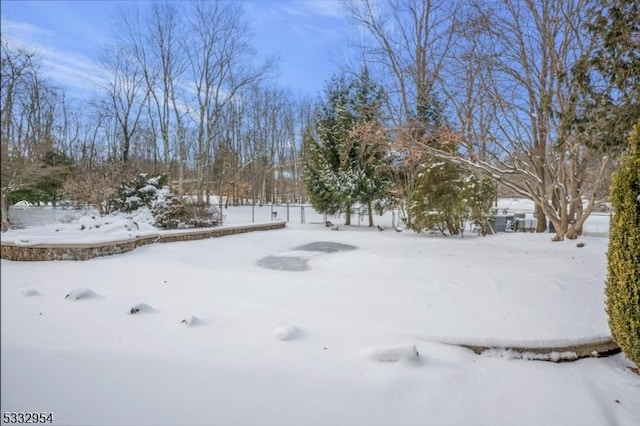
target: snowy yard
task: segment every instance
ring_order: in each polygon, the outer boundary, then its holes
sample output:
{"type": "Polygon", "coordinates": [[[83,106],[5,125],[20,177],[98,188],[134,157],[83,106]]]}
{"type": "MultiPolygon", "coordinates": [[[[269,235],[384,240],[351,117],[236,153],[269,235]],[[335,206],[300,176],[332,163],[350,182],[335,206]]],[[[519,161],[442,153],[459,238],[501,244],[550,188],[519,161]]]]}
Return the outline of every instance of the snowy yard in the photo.
{"type": "MultiPolygon", "coordinates": [[[[307,211],[306,224],[300,224],[300,208],[286,229],[197,241],[144,246],[130,253],[82,262],[1,262],[1,411],[51,412],[57,424],[352,425],[635,425],[640,417],[640,378],[623,355],[561,363],[522,360],[519,355],[500,350],[478,355],[456,343],[496,346],[546,346],[579,343],[609,336],[603,297],[608,239],[585,235],[583,249],[573,241],[550,243],[551,234],[503,233],[483,238],[468,234],[462,239],[392,231],[389,217],[378,219],[387,228],[384,232],[364,227],[342,227],[335,233],[319,223],[323,218],[307,211]],[[278,270],[279,265],[299,265],[295,270],[278,270]]],[[[75,224],[9,232],[2,240],[63,238],[75,224]]],[[[225,210],[227,223],[251,222],[251,207],[225,210]]],[[[257,222],[271,216],[269,207],[258,209],[257,222]]],[[[595,218],[590,229],[603,229],[602,220],[595,218]]]]}

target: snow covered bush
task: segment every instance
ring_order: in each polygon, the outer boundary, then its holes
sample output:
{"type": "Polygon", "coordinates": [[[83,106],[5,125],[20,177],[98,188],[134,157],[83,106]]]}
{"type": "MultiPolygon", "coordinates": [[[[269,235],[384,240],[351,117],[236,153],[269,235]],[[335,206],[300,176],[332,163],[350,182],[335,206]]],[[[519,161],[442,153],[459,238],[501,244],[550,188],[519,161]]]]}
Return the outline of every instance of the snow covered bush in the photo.
{"type": "Polygon", "coordinates": [[[606,305],[609,318],[609,324],[613,337],[628,358],[640,368],[640,120],[636,125],[630,139],[631,145],[630,153],[622,158],[620,167],[613,177],[610,196],[614,212],[610,222],[608,258],[608,277],[605,292],[607,301],[606,305]]]}
{"type": "Polygon", "coordinates": [[[151,208],[152,204],[159,196],[162,197],[165,195],[159,193],[166,183],[166,176],[160,176],[149,178],[143,173],[134,177],[131,181],[123,183],[119,189],[116,197],[111,202],[117,210],[124,212],[132,212],[144,206],[151,208]]]}
{"type": "Polygon", "coordinates": [[[434,159],[422,166],[416,180],[416,186],[409,205],[410,212],[413,218],[411,228],[417,232],[421,232],[430,229],[437,229],[444,235],[457,235],[463,231],[466,220],[471,220],[475,223],[481,223],[490,214],[492,203],[496,196],[495,186],[489,179],[476,176],[467,172],[457,165],[444,161],[434,159]]]}
{"type": "Polygon", "coordinates": [[[219,224],[220,218],[219,210],[213,206],[206,206],[185,202],[169,191],[166,186],[162,190],[158,191],[158,197],[152,202],[151,211],[156,221],[155,225],[164,229],[191,228],[211,227],[219,224]]]}
{"type": "Polygon", "coordinates": [[[155,226],[165,229],[204,227],[216,226],[219,222],[220,215],[215,207],[200,206],[186,203],[179,197],[170,191],[169,187],[165,185],[166,179],[165,175],[148,178],[146,174],[139,174],[134,179],[121,185],[116,197],[109,201],[115,209],[124,212],[130,212],[147,207],[153,215],[155,220],[155,226]]]}

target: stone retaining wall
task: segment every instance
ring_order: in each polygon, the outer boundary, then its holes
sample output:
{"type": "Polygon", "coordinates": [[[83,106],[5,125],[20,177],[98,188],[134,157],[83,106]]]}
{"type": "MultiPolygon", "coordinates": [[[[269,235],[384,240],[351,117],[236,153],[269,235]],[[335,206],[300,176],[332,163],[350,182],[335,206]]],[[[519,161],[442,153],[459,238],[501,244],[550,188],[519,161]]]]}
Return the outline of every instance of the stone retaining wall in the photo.
{"type": "Polygon", "coordinates": [[[536,359],[556,362],[571,361],[584,358],[605,356],[619,353],[621,350],[617,343],[612,339],[603,339],[579,344],[564,346],[538,347],[517,346],[505,347],[495,347],[466,344],[457,344],[473,351],[477,354],[481,354],[487,351],[498,349],[511,351],[522,354],[529,354],[533,355],[533,360],[537,354],[541,356],[555,353],[561,355],[557,358],[552,358],[546,359],[542,357],[536,359]],[[563,358],[562,354],[574,354],[568,358],[563,358]]]}
{"type": "Polygon", "coordinates": [[[12,242],[0,242],[0,258],[9,260],[20,261],[80,260],[87,260],[97,257],[125,253],[133,250],[137,247],[158,242],[168,242],[187,241],[218,237],[255,231],[281,229],[285,227],[285,222],[271,222],[273,223],[258,224],[230,227],[184,230],[186,231],[161,233],[124,240],[95,243],[73,243],[22,245],[17,245],[12,242]]]}

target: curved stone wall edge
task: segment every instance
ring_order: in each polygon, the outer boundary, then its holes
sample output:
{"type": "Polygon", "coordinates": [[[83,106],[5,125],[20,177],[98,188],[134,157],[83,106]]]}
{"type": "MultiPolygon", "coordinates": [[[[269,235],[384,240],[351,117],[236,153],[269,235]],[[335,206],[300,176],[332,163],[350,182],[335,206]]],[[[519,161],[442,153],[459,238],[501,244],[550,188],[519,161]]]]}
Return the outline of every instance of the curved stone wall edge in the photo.
{"type": "Polygon", "coordinates": [[[118,254],[129,252],[138,247],[159,242],[164,243],[168,242],[189,241],[219,237],[249,232],[281,229],[286,226],[286,222],[272,222],[274,223],[256,224],[217,228],[193,229],[180,232],[162,233],[149,235],[123,240],[94,243],[72,243],[21,245],[10,242],[0,241],[0,258],[15,261],[39,261],[62,260],[88,260],[93,258],[118,254]]]}

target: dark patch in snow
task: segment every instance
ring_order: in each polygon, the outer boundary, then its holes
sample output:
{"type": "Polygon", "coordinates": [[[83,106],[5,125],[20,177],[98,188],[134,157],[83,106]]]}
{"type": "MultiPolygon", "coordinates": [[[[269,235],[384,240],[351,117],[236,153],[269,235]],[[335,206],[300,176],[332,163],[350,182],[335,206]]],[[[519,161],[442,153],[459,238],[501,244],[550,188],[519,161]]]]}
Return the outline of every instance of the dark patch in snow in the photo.
{"type": "Polygon", "coordinates": [[[24,291],[22,294],[23,297],[29,297],[40,296],[41,294],[41,293],[34,289],[32,289],[30,290],[24,291]]]}
{"type": "Polygon", "coordinates": [[[293,250],[308,251],[314,251],[326,253],[332,253],[344,251],[349,251],[357,249],[357,247],[352,245],[333,242],[319,241],[321,242],[314,242],[302,245],[295,248],[293,250]]]}
{"type": "Polygon", "coordinates": [[[300,257],[284,256],[268,256],[257,261],[259,266],[264,268],[273,270],[292,271],[304,271],[309,269],[308,263],[308,259],[300,257]]]}
{"type": "MultiPolygon", "coordinates": [[[[276,254],[258,260],[257,264],[261,267],[272,270],[291,271],[305,271],[310,269],[308,265],[309,259],[302,254],[301,256],[280,255],[276,254]]],[[[294,248],[293,251],[327,253],[335,253],[345,251],[350,251],[358,248],[352,245],[333,242],[320,241],[305,244],[294,248]]]]}

